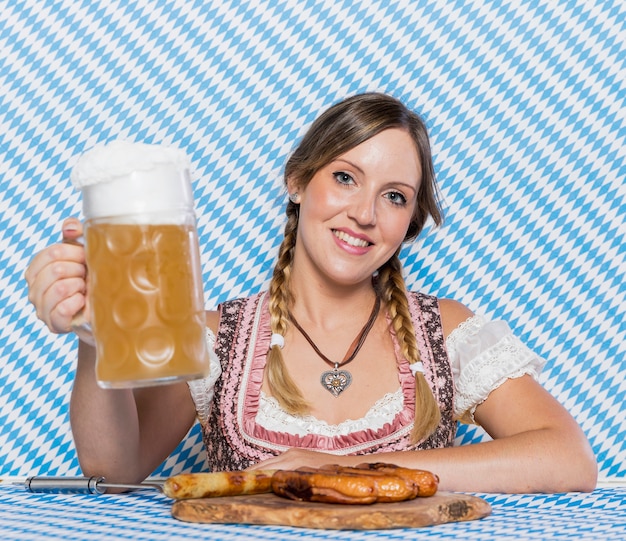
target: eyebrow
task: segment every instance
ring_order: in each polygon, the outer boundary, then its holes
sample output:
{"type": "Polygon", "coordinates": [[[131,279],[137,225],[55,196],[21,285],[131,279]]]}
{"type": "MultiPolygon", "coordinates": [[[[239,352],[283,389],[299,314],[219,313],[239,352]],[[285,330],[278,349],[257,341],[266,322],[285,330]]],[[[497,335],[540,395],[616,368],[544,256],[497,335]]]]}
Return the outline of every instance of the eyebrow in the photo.
{"type": "Polygon", "coordinates": [[[355,169],[358,170],[359,173],[364,174],[364,170],[362,169],[356,164],[344,158],[337,158],[333,161],[336,162],[343,162],[349,165],[355,169]]]}
{"type": "MultiPolygon", "coordinates": [[[[336,158],[333,162],[343,162],[349,165],[355,169],[361,174],[363,175],[365,174],[364,170],[354,163],[344,158],[336,158]]],[[[389,184],[395,184],[404,186],[413,191],[417,194],[419,190],[419,185],[421,181],[419,182],[417,187],[413,186],[413,185],[406,182],[400,181],[394,181],[389,184]]]]}

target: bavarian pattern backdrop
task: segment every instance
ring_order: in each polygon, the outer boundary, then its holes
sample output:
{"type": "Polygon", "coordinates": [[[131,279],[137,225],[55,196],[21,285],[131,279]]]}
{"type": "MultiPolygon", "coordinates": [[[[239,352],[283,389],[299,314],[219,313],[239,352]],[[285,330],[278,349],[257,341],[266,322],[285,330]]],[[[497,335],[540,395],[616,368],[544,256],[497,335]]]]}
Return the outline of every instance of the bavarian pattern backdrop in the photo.
{"type": "MultiPolygon", "coordinates": [[[[67,216],[80,216],[79,196],[69,183],[69,173],[78,155],[95,144],[119,138],[184,148],[192,160],[207,307],[266,288],[282,233],[286,195],[281,183],[282,165],[308,125],[326,106],[361,91],[388,91],[422,114],[429,126],[446,215],[444,227],[429,231],[402,251],[409,288],[459,300],[488,317],[505,319],[521,338],[548,361],[540,381],[574,414],[590,439],[599,461],[601,477],[625,477],[625,272],[626,10],[623,0],[427,0],[215,0],[0,0],[0,476],[77,474],[79,470],[69,429],[68,406],[76,354],[75,338],[49,334],[28,303],[24,271],[33,254],[60,238],[60,222],[67,216]]],[[[206,467],[197,426],[157,473],[167,475],[206,467]]],[[[486,438],[478,428],[460,428],[459,444],[486,438]]]]}

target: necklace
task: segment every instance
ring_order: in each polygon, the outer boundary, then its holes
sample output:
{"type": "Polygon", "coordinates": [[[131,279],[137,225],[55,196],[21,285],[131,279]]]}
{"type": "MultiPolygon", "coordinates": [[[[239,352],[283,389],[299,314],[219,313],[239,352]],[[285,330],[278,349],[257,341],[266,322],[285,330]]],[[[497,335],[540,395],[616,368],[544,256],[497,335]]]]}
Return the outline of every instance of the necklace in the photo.
{"type": "Polygon", "coordinates": [[[375,321],[379,311],[380,305],[380,298],[377,296],[371,313],[366,323],[351,345],[346,354],[341,362],[334,362],[327,358],[319,349],[310,337],[300,325],[292,314],[289,315],[290,319],[294,325],[308,342],[316,353],[329,365],[334,369],[322,372],[320,380],[323,387],[337,398],[350,384],[352,380],[352,374],[346,370],[339,370],[339,368],[348,364],[355,358],[362,346],[375,321]]]}

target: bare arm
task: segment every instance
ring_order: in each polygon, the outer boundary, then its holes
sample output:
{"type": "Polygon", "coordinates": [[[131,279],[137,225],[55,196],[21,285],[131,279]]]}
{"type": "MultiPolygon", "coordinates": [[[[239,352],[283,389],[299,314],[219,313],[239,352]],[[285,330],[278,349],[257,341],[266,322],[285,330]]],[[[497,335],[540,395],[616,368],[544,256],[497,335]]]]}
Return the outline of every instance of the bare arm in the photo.
{"type": "Polygon", "coordinates": [[[529,376],[509,380],[490,394],[489,398],[477,408],[475,418],[494,439],[488,442],[450,448],[417,452],[397,453],[388,456],[391,460],[436,472],[441,478],[441,489],[495,492],[546,492],[589,491],[595,488],[597,473],[596,462],[586,438],[572,417],[554,398],[529,376]]]}
{"type": "Polygon", "coordinates": [[[597,476],[596,462],[586,438],[572,417],[538,384],[529,375],[504,382],[476,411],[476,418],[495,439],[489,442],[423,451],[405,451],[356,456],[338,456],[301,449],[292,449],[279,456],[258,464],[253,468],[276,469],[292,469],[304,465],[316,467],[331,463],[352,466],[365,462],[387,462],[407,467],[430,470],[440,477],[440,489],[451,491],[500,492],[508,493],[590,491],[595,488],[597,476]],[[517,411],[511,413],[513,404],[517,411]]]}
{"type": "Polygon", "coordinates": [[[175,448],[193,424],[195,417],[195,409],[186,383],[131,390],[122,389],[118,390],[102,389],[97,384],[95,376],[95,349],[80,341],[78,365],[70,405],[70,419],[80,464],[85,475],[103,475],[111,482],[136,483],[146,478],[175,448]]]}
{"type": "MultiPolygon", "coordinates": [[[[80,464],[86,475],[103,475],[111,482],[139,482],[151,473],[169,454],[182,439],[194,421],[195,409],[186,383],[132,390],[113,390],[99,388],[95,375],[95,349],[81,340],[78,351],[78,362],[70,405],[70,418],[80,464]]],[[[70,219],[64,222],[63,231],[64,243],[52,245],[35,256],[29,266],[25,276],[29,286],[29,298],[34,305],[38,316],[53,333],[64,333],[70,331],[73,317],[86,306],[86,294],[84,250],[81,246],[70,243],[82,234],[82,226],[78,220],[70,219]]]]}
{"type": "MultiPolygon", "coordinates": [[[[494,440],[489,442],[452,448],[443,452],[425,451],[419,457],[419,461],[427,461],[441,470],[442,488],[449,484],[451,489],[505,492],[558,492],[570,490],[588,491],[595,488],[597,477],[597,464],[585,435],[572,417],[555,398],[529,375],[508,380],[488,396],[475,410],[475,419],[494,440]]],[[[441,300],[440,305],[445,336],[473,314],[467,307],[453,300],[441,300]]]]}
{"type": "MultiPolygon", "coordinates": [[[[329,463],[355,465],[364,462],[385,461],[408,467],[430,470],[440,476],[440,490],[514,493],[539,492],[588,491],[595,489],[597,477],[597,464],[585,435],[570,414],[539,384],[530,375],[508,380],[495,390],[475,410],[475,419],[494,440],[487,442],[448,448],[419,451],[404,451],[361,456],[338,456],[298,449],[292,449],[280,456],[263,462],[256,467],[289,469],[303,465],[318,466],[329,463]]],[[[449,300],[441,303],[444,316],[444,335],[473,314],[462,305],[449,300]]]]}

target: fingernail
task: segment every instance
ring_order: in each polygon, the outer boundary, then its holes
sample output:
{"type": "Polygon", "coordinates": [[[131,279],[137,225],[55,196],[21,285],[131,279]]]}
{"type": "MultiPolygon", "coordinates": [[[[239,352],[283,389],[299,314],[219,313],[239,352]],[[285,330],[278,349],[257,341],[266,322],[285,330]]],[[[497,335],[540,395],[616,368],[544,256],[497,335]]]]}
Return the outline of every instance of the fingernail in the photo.
{"type": "Polygon", "coordinates": [[[78,230],[78,228],[76,224],[74,223],[63,224],[62,231],[65,232],[74,232],[78,230]]]}

